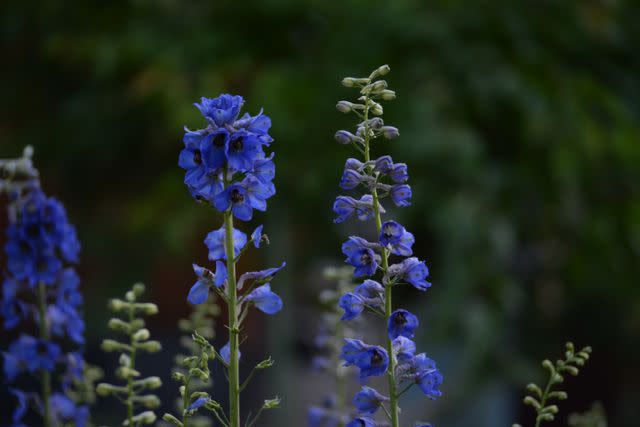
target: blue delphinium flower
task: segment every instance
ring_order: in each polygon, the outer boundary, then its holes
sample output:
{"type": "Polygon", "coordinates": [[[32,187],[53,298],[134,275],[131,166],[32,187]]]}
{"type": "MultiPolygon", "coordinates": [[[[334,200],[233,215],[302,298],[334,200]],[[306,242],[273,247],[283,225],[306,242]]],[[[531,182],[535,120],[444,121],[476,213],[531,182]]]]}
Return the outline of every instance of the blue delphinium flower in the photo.
{"type": "MultiPolygon", "coordinates": [[[[240,341],[241,326],[251,306],[271,316],[282,309],[282,299],[271,289],[271,280],[284,266],[246,273],[237,278],[236,264],[241,255],[252,246],[259,249],[268,239],[261,224],[252,232],[249,239],[244,232],[234,228],[234,219],[249,221],[254,217],[254,211],[267,211],[267,201],[276,191],[273,181],[275,174],[274,154],[265,154],[265,147],[269,147],[274,140],[269,134],[272,120],[261,112],[254,116],[247,113],[239,116],[244,102],[243,97],[224,94],[214,99],[204,98],[196,105],[206,120],[206,127],[197,131],[185,130],[184,147],[179,156],[179,166],[185,170],[185,183],[193,198],[211,206],[222,213],[224,225],[206,235],[205,244],[209,251],[209,260],[216,261],[215,274],[204,267],[193,265],[197,279],[190,289],[187,298],[191,304],[203,304],[208,300],[210,291],[216,292],[221,301],[227,305],[229,341],[218,353],[202,335],[194,334],[194,341],[201,351],[197,358],[190,361],[188,373],[208,378],[208,369],[201,370],[198,360],[205,364],[211,353],[221,360],[229,378],[229,411],[226,416],[217,402],[208,404],[201,392],[194,394],[186,377],[178,375],[183,383],[183,396],[199,396],[191,401],[185,398],[184,407],[197,409],[203,406],[214,413],[218,420],[227,419],[229,427],[240,427],[240,391],[239,373],[240,341]]],[[[194,414],[186,411],[181,422],[168,413],[163,417],[174,424],[183,423],[194,414]]],[[[276,406],[276,400],[265,402],[263,409],[270,409],[276,406]]],[[[271,361],[265,361],[256,370],[271,366],[271,361]]],[[[252,425],[257,419],[250,419],[245,422],[252,425]]]]}
{"type": "MultiPolygon", "coordinates": [[[[350,158],[346,160],[339,186],[345,190],[362,190],[362,194],[353,196],[339,195],[333,205],[336,224],[354,217],[362,221],[375,220],[375,240],[352,235],[341,247],[347,263],[354,268],[354,277],[366,279],[361,286],[341,296],[337,304],[344,312],[341,320],[350,321],[359,317],[367,310],[384,317],[387,334],[384,346],[371,345],[356,339],[346,339],[340,355],[347,365],[359,366],[362,377],[388,374],[388,414],[392,427],[399,427],[399,388],[403,382],[409,382],[406,389],[417,384],[430,399],[440,396],[439,386],[443,379],[435,364],[422,353],[416,355],[416,346],[412,339],[419,324],[418,317],[406,310],[393,308],[392,290],[397,286],[408,284],[421,291],[425,291],[432,285],[427,280],[429,273],[426,263],[413,256],[414,235],[393,219],[383,220],[385,198],[398,208],[411,206],[412,191],[407,182],[409,177],[407,164],[397,163],[388,154],[372,158],[372,142],[377,138],[392,139],[399,137],[399,129],[385,124],[381,117],[384,111],[379,102],[395,99],[395,94],[380,77],[389,72],[389,66],[382,66],[365,78],[344,78],[343,86],[360,89],[357,103],[339,101],[336,108],[343,113],[354,113],[358,120],[355,132],[340,130],[334,136],[339,144],[353,145],[364,157],[360,159],[350,158]]],[[[356,395],[354,402],[360,411],[371,414],[382,402],[382,394],[372,388],[365,388],[356,395]]],[[[376,425],[374,419],[356,418],[348,426],[376,425]]]]}
{"type": "Polygon", "coordinates": [[[356,393],[353,399],[354,405],[360,413],[370,414],[374,414],[384,402],[388,402],[389,398],[380,394],[374,389],[370,387],[365,386],[357,393],[356,393]]]}
{"type": "MultiPolygon", "coordinates": [[[[0,189],[7,190],[9,197],[9,222],[6,234],[7,240],[4,246],[7,263],[0,304],[0,313],[4,319],[3,325],[6,330],[14,330],[23,326],[29,328],[35,323],[38,330],[37,336],[20,333],[3,354],[5,383],[10,386],[11,394],[17,399],[12,418],[14,426],[21,426],[31,408],[43,418],[42,424],[61,426],[63,422],[83,426],[87,423],[88,408],[70,399],[65,393],[71,393],[75,381],[80,381],[84,371],[72,368],[79,365],[84,366],[81,347],[84,343],[84,322],[80,312],[83,300],[79,290],[79,279],[71,265],[77,263],[80,247],[75,228],[68,221],[64,206],[55,199],[47,197],[40,188],[37,178],[37,171],[33,170],[23,181],[0,181],[0,189]],[[41,387],[40,393],[30,389],[32,382],[26,380],[33,375],[39,376],[41,387]],[[51,381],[60,373],[61,381],[51,381]]],[[[7,161],[0,161],[0,169],[7,166],[7,161]]],[[[25,162],[24,158],[13,162],[25,162]]]]}
{"type": "Polygon", "coordinates": [[[399,336],[403,336],[407,338],[413,338],[415,329],[419,326],[419,321],[416,316],[404,309],[398,309],[392,313],[388,321],[388,331],[389,339],[393,340],[399,336]]]}
{"type": "Polygon", "coordinates": [[[376,424],[374,420],[368,417],[356,417],[345,426],[348,427],[376,427],[376,424]]]}

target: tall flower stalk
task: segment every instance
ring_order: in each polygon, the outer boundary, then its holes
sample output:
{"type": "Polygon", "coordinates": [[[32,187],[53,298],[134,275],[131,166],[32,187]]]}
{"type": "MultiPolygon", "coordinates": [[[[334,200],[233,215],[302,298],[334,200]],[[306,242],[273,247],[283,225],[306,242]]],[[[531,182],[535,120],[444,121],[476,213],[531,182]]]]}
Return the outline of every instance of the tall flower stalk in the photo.
{"type": "MultiPolygon", "coordinates": [[[[185,130],[184,147],[179,156],[179,165],[186,171],[185,184],[194,198],[222,213],[223,223],[220,228],[209,233],[204,242],[209,252],[209,260],[215,263],[215,272],[195,264],[196,283],[190,289],[187,299],[191,304],[203,304],[208,300],[210,291],[215,292],[227,307],[227,319],[228,343],[217,352],[200,334],[194,334],[194,340],[201,348],[200,359],[186,358],[184,363],[187,373],[175,377],[184,383],[181,392],[185,402],[181,418],[166,414],[164,419],[178,425],[187,426],[190,418],[201,408],[211,411],[222,425],[237,427],[241,425],[240,394],[257,371],[270,367],[274,362],[269,358],[260,363],[241,381],[239,365],[242,325],[250,307],[255,307],[267,314],[274,314],[281,310],[282,302],[279,296],[271,291],[270,281],[285,264],[275,268],[245,273],[237,278],[236,265],[242,254],[252,246],[258,248],[268,240],[260,225],[249,236],[234,227],[234,219],[245,222],[253,219],[253,210],[266,211],[266,201],[275,194],[273,153],[267,157],[264,150],[273,140],[268,134],[271,124],[270,119],[261,112],[253,117],[247,113],[239,117],[244,101],[242,97],[225,94],[213,99],[203,98],[197,106],[207,122],[206,128],[195,131],[185,130]],[[196,376],[203,380],[209,379],[208,362],[210,357],[217,358],[227,372],[229,409],[226,415],[219,404],[204,391],[194,391],[189,395],[186,380],[196,376]]],[[[247,426],[254,425],[262,411],[278,406],[279,398],[266,400],[253,417],[244,421],[247,426]]]]}
{"type": "Polygon", "coordinates": [[[397,128],[385,125],[382,119],[383,108],[379,101],[395,100],[395,92],[389,89],[386,81],[379,79],[391,70],[385,65],[378,68],[365,78],[346,78],[341,81],[344,86],[359,89],[357,102],[339,101],[336,108],[341,112],[355,114],[358,119],[355,134],[345,130],[338,131],[334,136],[339,143],[352,146],[362,155],[361,159],[348,158],[339,186],[345,190],[366,189],[362,197],[338,196],[332,208],[337,215],[335,222],[339,223],[353,217],[365,221],[373,219],[375,224],[375,239],[371,241],[359,236],[352,236],[341,246],[347,263],[354,267],[354,278],[367,278],[352,291],[341,296],[339,304],[344,311],[343,321],[351,321],[366,311],[382,318],[387,330],[384,345],[369,345],[358,339],[345,339],[341,356],[347,366],[358,366],[362,380],[369,377],[387,375],[387,396],[366,385],[354,397],[354,403],[361,415],[353,419],[347,426],[375,426],[373,416],[379,408],[383,409],[392,427],[399,427],[399,398],[414,385],[418,385],[427,397],[434,399],[441,395],[439,388],[443,378],[434,362],[423,353],[416,354],[416,346],[412,339],[419,322],[417,317],[406,310],[393,308],[393,289],[406,283],[424,292],[432,285],[427,281],[428,269],[425,263],[412,256],[412,247],[415,241],[414,236],[394,220],[382,220],[386,211],[381,201],[389,198],[396,207],[409,207],[412,194],[411,189],[406,183],[408,179],[407,164],[394,162],[389,155],[372,158],[373,144],[377,139],[394,139],[400,135],[397,128]]]}
{"type": "Polygon", "coordinates": [[[47,197],[40,187],[39,176],[31,161],[32,149],[28,146],[19,160],[0,160],[0,192],[5,191],[9,200],[9,223],[5,248],[7,261],[0,305],[0,313],[4,320],[3,327],[9,331],[21,330],[4,354],[4,383],[10,385],[10,392],[17,400],[12,419],[14,427],[39,419],[44,427],[69,425],[86,426],[89,420],[88,406],[80,401],[92,397],[81,390],[85,380],[85,365],[83,356],[84,324],[81,314],[83,300],[79,290],[79,279],[73,266],[78,262],[80,246],[75,229],[69,222],[63,205],[55,199],[47,197]],[[39,386],[39,392],[27,385],[33,383],[34,376],[39,386]]]}

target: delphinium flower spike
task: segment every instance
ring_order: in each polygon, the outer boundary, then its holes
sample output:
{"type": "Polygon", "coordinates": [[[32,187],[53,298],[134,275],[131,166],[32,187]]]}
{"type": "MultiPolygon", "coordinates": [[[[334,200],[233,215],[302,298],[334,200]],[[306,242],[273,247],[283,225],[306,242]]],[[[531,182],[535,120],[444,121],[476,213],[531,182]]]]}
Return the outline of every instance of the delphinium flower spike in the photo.
{"type": "Polygon", "coordinates": [[[138,283],[125,293],[125,299],[114,299],[110,301],[109,308],[115,313],[123,317],[114,317],[109,320],[108,325],[109,329],[127,337],[126,343],[111,339],[104,339],[101,346],[104,352],[119,352],[119,366],[114,374],[125,383],[121,385],[103,383],[97,384],[97,393],[102,396],[114,396],[126,406],[126,416],[122,425],[131,427],[151,424],[155,422],[156,416],[152,410],[157,408],[162,404],[156,395],[148,392],[159,388],[163,384],[158,376],[142,378],[140,368],[136,363],[137,357],[141,352],[150,353],[158,353],[161,349],[160,342],[150,339],[150,332],[145,326],[144,316],[158,314],[158,307],[152,303],[138,301],[145,289],[144,284],[138,283]],[[142,412],[136,413],[139,407],[145,408],[142,412]]]}
{"type": "MultiPolygon", "coordinates": [[[[260,248],[263,242],[269,242],[260,224],[250,235],[234,227],[234,220],[251,221],[255,210],[266,211],[267,200],[275,194],[273,153],[267,155],[264,150],[274,141],[268,134],[272,121],[261,112],[254,116],[247,114],[239,116],[244,102],[242,97],[225,94],[213,99],[204,98],[196,105],[207,123],[203,129],[193,131],[185,129],[184,147],[179,156],[179,166],[186,171],[184,182],[194,199],[214,208],[223,215],[223,225],[218,229],[210,232],[204,240],[213,269],[194,264],[195,282],[186,296],[190,304],[201,304],[207,301],[210,292],[215,292],[227,307],[228,319],[226,326],[229,342],[217,352],[202,335],[194,334],[194,339],[201,349],[200,356],[195,359],[185,359],[187,376],[178,372],[176,376],[183,384],[181,391],[184,401],[184,408],[179,418],[166,413],[163,419],[177,425],[187,426],[191,417],[201,408],[211,411],[221,424],[233,427],[240,427],[240,394],[257,371],[270,367],[274,362],[269,358],[259,363],[241,382],[239,366],[242,324],[251,306],[271,316],[282,309],[282,300],[271,288],[271,279],[286,265],[259,271],[245,273],[237,277],[236,264],[243,253],[251,247],[260,248]],[[188,379],[192,377],[208,377],[208,360],[215,357],[226,371],[229,384],[229,409],[226,415],[219,404],[204,391],[190,393],[188,379]]],[[[278,407],[279,398],[265,400],[255,416],[245,420],[245,426],[254,425],[262,411],[278,407]]]]}
{"type": "MultiPolygon", "coordinates": [[[[556,387],[564,382],[564,375],[568,373],[573,376],[579,375],[579,367],[582,367],[590,357],[592,349],[587,346],[576,353],[573,343],[569,342],[565,346],[565,350],[564,359],[559,359],[554,363],[547,359],[542,362],[542,366],[549,372],[549,378],[544,389],[534,383],[527,384],[527,389],[531,394],[527,395],[523,401],[525,405],[532,406],[536,412],[536,416],[535,427],[539,427],[543,421],[550,422],[554,420],[560,408],[555,404],[550,404],[554,400],[566,400],[568,396],[566,392],[561,390],[555,390],[556,387]]],[[[521,427],[520,424],[513,424],[513,427],[521,427]]]]}
{"type": "MultiPolygon", "coordinates": [[[[74,226],[69,223],[63,205],[58,201],[45,195],[40,186],[39,175],[31,160],[33,150],[28,146],[19,160],[0,160],[0,193],[7,193],[9,201],[9,221],[5,250],[7,262],[0,305],[0,313],[4,319],[3,328],[8,331],[15,331],[17,336],[4,353],[4,382],[16,400],[12,420],[14,426],[30,425],[57,426],[84,426],[88,424],[89,414],[88,406],[83,402],[92,397],[78,389],[86,382],[86,368],[83,356],[84,334],[84,323],[80,312],[83,302],[79,289],[79,279],[73,267],[78,261],[80,247],[74,226]]],[[[95,370],[90,373],[95,378],[95,370]]]]}
{"type": "Polygon", "coordinates": [[[360,316],[365,311],[381,315],[386,333],[384,345],[370,345],[358,339],[345,339],[341,355],[346,365],[359,367],[362,381],[371,376],[387,375],[388,383],[386,395],[369,388],[363,388],[355,397],[354,402],[363,415],[353,420],[349,425],[374,425],[373,414],[381,407],[387,415],[392,427],[399,427],[399,397],[414,385],[418,385],[427,398],[434,399],[441,395],[439,388],[443,377],[434,362],[423,353],[416,354],[416,347],[411,339],[419,323],[415,315],[404,309],[394,309],[392,294],[394,288],[406,283],[421,291],[425,291],[432,285],[427,281],[428,269],[425,262],[411,255],[415,237],[396,221],[382,218],[386,211],[382,203],[385,198],[398,208],[411,205],[412,192],[409,186],[407,164],[395,162],[388,154],[372,158],[373,142],[384,139],[396,139],[399,135],[398,129],[382,122],[383,108],[380,102],[394,100],[396,95],[381,78],[391,70],[386,64],[373,71],[367,78],[343,78],[342,85],[360,90],[357,102],[339,101],[336,108],[341,112],[354,114],[358,120],[355,133],[344,130],[336,131],[335,138],[339,143],[352,146],[361,154],[361,159],[347,158],[339,187],[345,190],[364,189],[364,194],[359,197],[338,196],[333,206],[336,224],[354,218],[363,221],[374,219],[376,236],[371,241],[359,236],[350,236],[342,246],[347,263],[354,267],[354,277],[363,280],[354,291],[342,295],[339,304],[344,311],[344,320],[349,321],[360,316]]]}
{"type": "Polygon", "coordinates": [[[346,266],[337,268],[329,267],[324,270],[324,278],[336,285],[335,289],[329,288],[322,291],[319,296],[319,303],[322,313],[320,326],[314,341],[314,345],[318,353],[312,360],[314,370],[321,373],[325,376],[330,376],[332,381],[332,391],[325,395],[322,404],[310,406],[307,412],[308,427],[342,427],[346,425],[352,412],[348,407],[351,396],[347,396],[348,390],[357,382],[355,373],[353,368],[345,367],[340,359],[340,352],[345,337],[352,336],[356,333],[357,325],[353,322],[347,324],[341,320],[342,311],[338,306],[338,301],[341,295],[353,291],[355,286],[353,282],[353,268],[346,266]]]}

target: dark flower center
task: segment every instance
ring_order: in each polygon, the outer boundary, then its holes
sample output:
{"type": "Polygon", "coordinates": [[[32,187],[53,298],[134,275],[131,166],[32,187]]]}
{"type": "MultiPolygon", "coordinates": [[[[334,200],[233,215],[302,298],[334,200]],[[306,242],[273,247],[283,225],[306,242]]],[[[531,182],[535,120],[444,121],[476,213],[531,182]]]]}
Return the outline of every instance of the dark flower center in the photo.
{"type": "Polygon", "coordinates": [[[398,312],[394,317],[394,323],[399,326],[405,325],[407,321],[406,318],[406,314],[403,312],[398,312]]]}
{"type": "Polygon", "coordinates": [[[363,265],[366,265],[371,263],[371,256],[369,255],[370,254],[366,252],[361,255],[360,260],[363,265]]]}
{"type": "Polygon", "coordinates": [[[43,342],[38,342],[36,345],[36,353],[39,355],[45,355],[47,352],[47,347],[45,343],[43,342]]]}
{"type": "Polygon", "coordinates": [[[213,142],[214,145],[219,148],[223,147],[225,142],[225,135],[221,133],[219,133],[214,137],[213,142]]]}
{"type": "Polygon", "coordinates": [[[371,360],[371,364],[374,365],[381,365],[384,359],[382,354],[379,350],[375,349],[372,352],[371,360]]]}
{"type": "Polygon", "coordinates": [[[198,149],[197,148],[194,152],[193,156],[193,160],[196,164],[200,165],[202,162],[202,155],[200,150],[198,149]]]}
{"type": "Polygon", "coordinates": [[[244,201],[244,197],[242,193],[237,189],[233,189],[231,192],[231,197],[230,195],[231,200],[234,204],[236,203],[240,203],[244,201]]]}
{"type": "Polygon", "coordinates": [[[26,233],[30,238],[34,238],[38,237],[40,229],[38,225],[36,224],[31,224],[26,227],[26,233]]]}
{"type": "Polygon", "coordinates": [[[243,142],[241,138],[238,138],[232,142],[231,146],[234,151],[241,151],[243,148],[243,142]]]}

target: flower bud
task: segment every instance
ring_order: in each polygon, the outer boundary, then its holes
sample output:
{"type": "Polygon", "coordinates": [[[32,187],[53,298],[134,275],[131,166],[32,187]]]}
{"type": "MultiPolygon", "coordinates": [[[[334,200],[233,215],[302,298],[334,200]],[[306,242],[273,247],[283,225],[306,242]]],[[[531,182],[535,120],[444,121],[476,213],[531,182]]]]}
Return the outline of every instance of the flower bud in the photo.
{"type": "Polygon", "coordinates": [[[266,369],[272,367],[274,363],[274,362],[270,357],[267,359],[262,361],[258,364],[257,364],[255,368],[258,369],[266,369]]]}
{"type": "Polygon", "coordinates": [[[370,110],[374,115],[378,115],[378,116],[383,114],[383,109],[381,105],[375,102],[372,102],[371,105],[370,110]]]}
{"type": "Polygon", "coordinates": [[[181,422],[171,414],[165,413],[162,418],[165,421],[179,427],[183,427],[183,423],[181,422]]]}
{"type": "Polygon", "coordinates": [[[148,329],[144,328],[139,330],[133,335],[133,339],[136,341],[141,341],[148,340],[150,337],[150,333],[148,329]]]}
{"type": "Polygon", "coordinates": [[[157,396],[153,395],[147,395],[143,396],[138,396],[135,400],[146,408],[151,409],[153,409],[158,408],[161,404],[160,400],[157,396]]]}
{"type": "Polygon", "coordinates": [[[125,299],[129,302],[133,302],[136,300],[136,296],[134,292],[132,291],[127,291],[125,295],[125,299]]]}
{"type": "Polygon", "coordinates": [[[106,352],[108,352],[119,351],[128,349],[129,346],[111,339],[106,339],[102,341],[101,345],[101,349],[106,352]]]}
{"type": "Polygon", "coordinates": [[[137,384],[150,390],[156,389],[161,387],[162,386],[162,382],[160,378],[156,376],[152,376],[138,381],[137,384]]]}
{"type": "Polygon", "coordinates": [[[174,371],[171,376],[172,376],[173,379],[177,381],[183,381],[185,378],[184,374],[180,373],[181,372],[174,371]]]}
{"type": "Polygon", "coordinates": [[[396,95],[395,91],[385,89],[380,92],[380,96],[382,100],[389,101],[395,100],[396,99],[396,95]]]}
{"type": "Polygon", "coordinates": [[[277,398],[265,400],[263,406],[263,408],[267,410],[270,409],[278,408],[280,404],[281,401],[280,398],[276,397],[277,398]]]}
{"type": "MultiPolygon", "coordinates": [[[[132,418],[133,425],[136,426],[140,424],[151,424],[155,422],[156,420],[156,414],[151,411],[146,411],[137,415],[132,418]]],[[[128,420],[123,423],[126,426],[128,426],[128,420]]]]}
{"type": "Polygon", "coordinates": [[[369,79],[364,78],[360,78],[346,77],[347,78],[343,78],[342,82],[341,82],[343,86],[348,87],[355,87],[361,85],[367,84],[369,83],[369,79]]]}
{"type": "Polygon", "coordinates": [[[380,129],[384,137],[391,140],[397,138],[399,135],[399,131],[396,127],[390,126],[384,126],[380,129]]]}
{"type": "Polygon", "coordinates": [[[127,303],[119,299],[113,299],[109,301],[109,305],[110,309],[117,312],[122,310],[126,308],[128,305],[127,303]]]}
{"type": "Polygon", "coordinates": [[[337,110],[343,113],[347,113],[351,112],[354,108],[354,104],[348,101],[342,100],[343,101],[339,101],[336,105],[337,110]]]}
{"type": "Polygon", "coordinates": [[[355,136],[349,132],[345,130],[340,130],[335,133],[334,137],[338,143],[345,145],[351,143],[352,139],[355,136]]]}
{"type": "Polygon", "coordinates": [[[135,305],[137,306],[135,307],[144,313],[144,314],[149,315],[153,315],[158,313],[158,308],[156,304],[152,303],[143,303],[135,305]]]}
{"type": "Polygon", "coordinates": [[[144,293],[145,289],[145,288],[144,284],[140,283],[136,283],[133,287],[132,289],[136,296],[140,296],[144,293]]]}
{"type": "Polygon", "coordinates": [[[97,385],[96,389],[96,393],[101,396],[106,397],[104,396],[109,396],[114,390],[114,386],[111,385],[106,383],[101,383],[97,385]]]}
{"type": "Polygon", "coordinates": [[[160,342],[154,340],[136,344],[136,348],[152,353],[158,352],[162,349],[160,342]]]}
{"type": "Polygon", "coordinates": [[[122,320],[118,318],[113,318],[109,319],[108,324],[109,329],[126,333],[129,333],[130,327],[130,325],[122,320]]]}
{"type": "Polygon", "coordinates": [[[371,73],[369,79],[374,79],[378,77],[383,76],[389,73],[390,69],[389,65],[386,64],[379,67],[371,73]]]}

